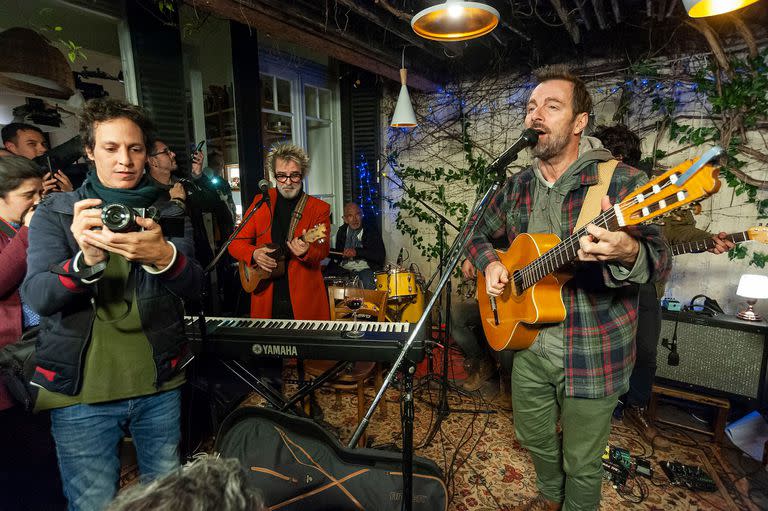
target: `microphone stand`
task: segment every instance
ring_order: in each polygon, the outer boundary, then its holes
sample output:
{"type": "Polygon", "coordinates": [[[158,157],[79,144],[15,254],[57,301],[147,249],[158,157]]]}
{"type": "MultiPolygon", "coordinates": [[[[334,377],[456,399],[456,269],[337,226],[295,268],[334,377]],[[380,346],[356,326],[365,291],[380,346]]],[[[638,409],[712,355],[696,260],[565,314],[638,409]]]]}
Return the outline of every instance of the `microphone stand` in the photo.
{"type": "MultiPolygon", "coordinates": [[[[477,224],[498,192],[505,177],[504,170],[522,148],[514,144],[492,163],[486,170],[497,172],[498,179],[492,184],[477,204],[453,243],[447,263],[438,283],[437,287],[394,362],[381,387],[374,398],[370,407],[354,432],[348,444],[348,448],[354,448],[367,426],[378,405],[392,381],[396,372],[400,369],[416,338],[420,333],[432,308],[435,304],[440,293],[450,278],[450,273],[456,265],[475,229],[477,224]]],[[[409,361],[403,370],[404,382],[402,425],[403,429],[403,481],[402,510],[411,511],[413,507],[413,475],[412,471],[413,451],[413,430],[414,408],[412,390],[412,380],[415,369],[413,362],[409,361]]],[[[535,139],[527,144],[534,145],[535,139]]]]}
{"type": "MultiPolygon", "coordinates": [[[[219,361],[231,372],[246,383],[269,402],[275,409],[282,409],[285,403],[281,401],[272,389],[235,361],[231,364],[224,360],[219,361]]],[[[244,227],[252,217],[260,208],[263,204],[268,203],[268,194],[262,194],[262,198],[245,216],[229,237],[220,248],[218,253],[211,262],[204,270],[205,276],[212,271],[227,250],[232,241],[236,239],[244,227]]],[[[202,304],[198,316],[198,327],[200,332],[201,346],[200,351],[203,352],[204,348],[208,341],[205,315],[202,304]]]]}

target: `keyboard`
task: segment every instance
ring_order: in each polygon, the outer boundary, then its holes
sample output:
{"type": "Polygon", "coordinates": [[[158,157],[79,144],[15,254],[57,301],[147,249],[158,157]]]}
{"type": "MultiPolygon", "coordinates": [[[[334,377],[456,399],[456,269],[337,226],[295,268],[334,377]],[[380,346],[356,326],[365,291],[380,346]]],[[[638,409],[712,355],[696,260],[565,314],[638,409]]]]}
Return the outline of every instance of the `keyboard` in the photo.
{"type": "MultiPolygon", "coordinates": [[[[202,343],[198,317],[186,316],[185,320],[187,335],[195,352],[218,355],[226,358],[267,357],[359,361],[394,361],[410,335],[415,324],[400,322],[369,322],[257,319],[224,317],[206,317],[206,342],[202,343]]],[[[416,364],[424,358],[425,336],[420,333],[415,339],[407,358],[416,364]]]]}

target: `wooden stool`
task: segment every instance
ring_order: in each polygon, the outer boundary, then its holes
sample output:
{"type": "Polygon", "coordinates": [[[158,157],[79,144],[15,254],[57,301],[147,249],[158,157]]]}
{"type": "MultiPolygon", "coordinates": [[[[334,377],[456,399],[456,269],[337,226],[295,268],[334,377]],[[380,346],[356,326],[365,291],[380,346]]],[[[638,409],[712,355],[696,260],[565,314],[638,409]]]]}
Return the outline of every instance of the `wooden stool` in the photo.
{"type": "Polygon", "coordinates": [[[728,413],[730,408],[730,402],[726,399],[708,396],[688,391],[653,384],[651,397],[648,410],[648,415],[651,420],[660,423],[673,425],[683,429],[700,433],[711,436],[716,443],[721,444],[724,436],[724,430],[728,413]],[[713,431],[675,422],[670,420],[662,419],[657,418],[657,401],[659,396],[664,396],[694,402],[705,405],[716,407],[718,411],[714,426],[713,431]]]}

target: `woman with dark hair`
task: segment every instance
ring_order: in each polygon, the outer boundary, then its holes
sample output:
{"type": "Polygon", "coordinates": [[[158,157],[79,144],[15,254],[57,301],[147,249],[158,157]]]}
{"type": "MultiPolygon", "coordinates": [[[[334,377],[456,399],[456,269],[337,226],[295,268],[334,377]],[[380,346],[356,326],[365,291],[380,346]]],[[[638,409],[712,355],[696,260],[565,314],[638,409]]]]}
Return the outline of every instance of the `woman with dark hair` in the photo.
{"type": "MultiPolygon", "coordinates": [[[[50,428],[49,413],[31,415],[15,405],[4,384],[0,380],[0,460],[0,492],[3,509],[14,509],[61,509],[65,506],[50,428]]],[[[0,347],[16,342],[22,334],[38,325],[40,317],[21,300],[19,288],[26,273],[26,256],[28,245],[28,225],[34,213],[34,206],[40,199],[43,187],[39,170],[31,160],[17,156],[0,157],[0,347]]]]}

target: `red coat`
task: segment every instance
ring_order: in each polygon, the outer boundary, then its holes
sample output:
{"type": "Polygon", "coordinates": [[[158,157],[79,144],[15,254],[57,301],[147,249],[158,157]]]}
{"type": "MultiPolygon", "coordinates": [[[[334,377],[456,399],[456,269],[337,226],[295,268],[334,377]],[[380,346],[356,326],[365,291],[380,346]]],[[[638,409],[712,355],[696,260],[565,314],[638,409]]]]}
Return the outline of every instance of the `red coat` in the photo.
{"type": "MultiPolygon", "coordinates": [[[[308,230],[319,224],[326,224],[326,238],[311,243],[308,251],[302,256],[297,258],[287,250],[287,270],[291,303],[295,319],[304,320],[328,320],[330,316],[328,299],[319,263],[328,256],[330,248],[330,206],[326,202],[309,196],[293,236],[299,236],[304,230],[308,230]]],[[[271,229],[266,228],[271,218],[266,207],[262,206],[247,223],[229,247],[229,253],[238,260],[253,264],[252,256],[254,250],[258,247],[272,242],[271,229]],[[255,237],[266,229],[256,241],[255,237]]],[[[260,284],[252,294],[251,301],[251,318],[272,318],[273,283],[269,282],[266,286],[260,284]]],[[[269,189],[272,214],[276,203],[277,189],[269,189]]],[[[252,209],[258,201],[254,200],[248,210],[252,209]]]]}
{"type": "MultiPolygon", "coordinates": [[[[28,246],[28,230],[27,226],[22,226],[11,240],[4,234],[0,232],[0,347],[17,341],[22,333],[22,309],[19,288],[25,276],[27,268],[26,261],[26,254],[28,246]]],[[[0,411],[9,408],[14,404],[4,385],[0,381],[0,411]]]]}

